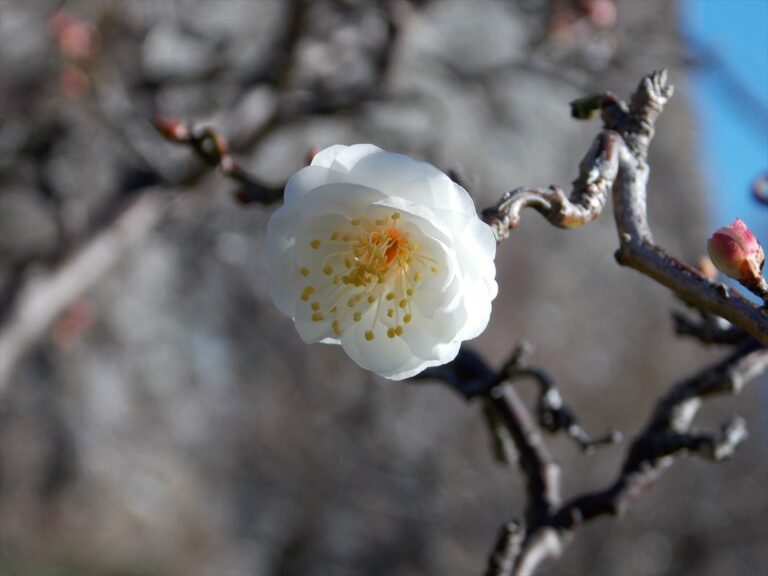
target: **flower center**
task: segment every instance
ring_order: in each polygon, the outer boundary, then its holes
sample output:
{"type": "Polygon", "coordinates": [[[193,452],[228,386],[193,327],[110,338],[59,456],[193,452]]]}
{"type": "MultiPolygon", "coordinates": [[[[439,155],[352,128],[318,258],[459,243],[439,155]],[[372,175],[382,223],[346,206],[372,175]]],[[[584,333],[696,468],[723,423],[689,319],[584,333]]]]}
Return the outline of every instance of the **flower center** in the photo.
{"type": "Polygon", "coordinates": [[[395,211],[386,218],[373,220],[365,215],[351,219],[348,225],[334,230],[325,238],[314,238],[308,243],[316,257],[311,259],[310,266],[300,267],[299,272],[307,281],[300,299],[311,307],[311,321],[316,322],[329,322],[335,336],[340,336],[344,330],[365,318],[372,323],[364,333],[367,342],[375,339],[376,327],[380,323],[385,327],[388,338],[400,337],[412,319],[412,298],[421,284],[425,274],[434,274],[439,271],[435,260],[424,253],[402,228],[400,213],[395,211]],[[374,308],[372,318],[366,314],[374,308]]]}

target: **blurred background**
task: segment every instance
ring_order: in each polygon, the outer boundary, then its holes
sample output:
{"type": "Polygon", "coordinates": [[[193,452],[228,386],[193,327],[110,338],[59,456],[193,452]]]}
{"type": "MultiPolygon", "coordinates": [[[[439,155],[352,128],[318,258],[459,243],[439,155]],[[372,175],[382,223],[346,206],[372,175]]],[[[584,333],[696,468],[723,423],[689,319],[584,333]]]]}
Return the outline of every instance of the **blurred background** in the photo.
{"type": "MultiPolygon", "coordinates": [[[[0,0],[0,575],[270,576],[423,575],[464,576],[481,572],[501,524],[520,515],[525,500],[522,475],[495,462],[481,409],[436,383],[390,383],[357,368],[338,347],[306,346],[266,295],[265,227],[273,208],[235,202],[235,184],[201,166],[188,150],[164,142],[151,128],[152,117],[165,115],[212,124],[228,138],[239,161],[275,187],[303,165],[310,149],[337,143],[371,142],[460,172],[480,208],[515,186],[569,184],[600,125],[570,120],[568,101],[607,88],[626,98],[648,71],[668,67],[677,93],[659,122],[650,157],[649,217],[658,242],[691,264],[699,261],[710,232],[740,215],[766,241],[768,212],[749,199],[749,183],[768,166],[768,4],[761,0],[646,0],[395,1],[378,3],[347,0],[84,1],[0,0]]],[[[489,329],[470,346],[497,365],[523,337],[537,346],[533,361],[549,370],[590,433],[617,427],[627,437],[636,433],[668,385],[723,354],[674,335],[669,312],[683,307],[665,289],[614,262],[615,232],[610,212],[583,229],[565,233],[530,212],[497,255],[500,290],[489,329]]],[[[701,428],[714,427],[735,412],[746,417],[751,437],[726,464],[684,457],[620,520],[602,520],[582,528],[561,561],[541,572],[557,576],[768,575],[768,402],[765,378],[735,398],[708,403],[698,419],[701,428]]],[[[555,437],[550,445],[563,466],[565,497],[607,484],[621,463],[625,444],[584,456],[566,439],[555,437]]]]}

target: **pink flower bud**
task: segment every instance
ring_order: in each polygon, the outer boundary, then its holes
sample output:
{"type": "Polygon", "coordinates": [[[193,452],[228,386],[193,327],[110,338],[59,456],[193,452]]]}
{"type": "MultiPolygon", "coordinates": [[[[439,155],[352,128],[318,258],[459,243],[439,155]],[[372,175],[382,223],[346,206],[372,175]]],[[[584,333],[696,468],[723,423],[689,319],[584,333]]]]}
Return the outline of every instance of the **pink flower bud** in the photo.
{"type": "Polygon", "coordinates": [[[742,220],[736,219],[731,225],[717,229],[708,241],[708,252],[712,261],[720,271],[746,285],[752,285],[760,282],[762,275],[761,271],[765,260],[764,252],[758,241],[742,220]]]}
{"type": "Polygon", "coordinates": [[[165,117],[158,117],[154,119],[155,129],[163,136],[169,140],[177,142],[184,142],[188,140],[190,136],[190,133],[188,128],[184,122],[175,118],[165,117]]]}
{"type": "Polygon", "coordinates": [[[94,26],[78,19],[63,11],[58,11],[49,19],[49,28],[57,43],[62,56],[73,60],[82,61],[90,59],[96,54],[98,47],[98,32],[94,26]]]}

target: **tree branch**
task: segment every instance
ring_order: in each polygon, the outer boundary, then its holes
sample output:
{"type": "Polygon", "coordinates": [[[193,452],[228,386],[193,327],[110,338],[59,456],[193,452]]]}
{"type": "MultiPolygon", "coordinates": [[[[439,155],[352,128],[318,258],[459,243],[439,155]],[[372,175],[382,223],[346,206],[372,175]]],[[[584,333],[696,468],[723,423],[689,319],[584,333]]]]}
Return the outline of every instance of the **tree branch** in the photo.
{"type": "Polygon", "coordinates": [[[746,437],[746,423],[738,417],[723,425],[718,433],[695,433],[691,431],[692,422],[703,401],[710,397],[738,393],[746,383],[768,370],[768,350],[752,339],[742,343],[721,361],[674,385],[658,402],[646,426],[634,439],[616,479],[606,488],[579,496],[560,504],[560,469],[551,457],[537,426],[547,428],[540,409],[537,423],[509,382],[512,378],[537,372],[549,380],[539,369],[525,367],[527,347],[518,346],[507,363],[495,374],[472,352],[462,351],[456,361],[437,370],[429,370],[423,378],[437,378],[454,388],[463,379],[474,382],[471,395],[459,384],[458,391],[469,398],[481,397],[487,411],[493,415],[492,427],[501,425],[508,433],[522,471],[527,479],[527,503],[523,522],[510,522],[503,527],[489,560],[486,576],[531,576],[544,561],[559,558],[581,525],[596,518],[623,514],[637,498],[650,488],[681,452],[688,452],[716,461],[729,457],[746,437]]]}
{"type": "Polygon", "coordinates": [[[137,200],[108,227],[96,236],[78,252],[52,271],[29,281],[6,315],[0,334],[0,397],[4,394],[12,371],[19,359],[43,336],[50,325],[72,302],[95,284],[129,249],[137,244],[156,224],[164,214],[171,200],[167,195],[146,192],[137,200]]]}
{"type": "Polygon", "coordinates": [[[630,267],[668,288],[689,304],[725,319],[747,332],[768,347],[768,308],[758,306],[735,290],[711,281],[698,271],[670,255],[655,243],[647,219],[646,195],[649,171],[646,159],[649,146],[654,134],[655,123],[673,92],[672,86],[668,84],[666,71],[662,70],[643,77],[628,106],[609,93],[585,98],[572,103],[572,114],[578,118],[585,119],[600,111],[604,128],[581,163],[579,175],[568,198],[557,186],[546,190],[535,188],[518,188],[504,194],[498,203],[483,211],[483,220],[492,227],[498,241],[504,240],[519,223],[522,209],[528,207],[536,209],[553,225],[564,228],[578,227],[593,220],[602,212],[609,190],[613,191],[614,212],[620,246],[615,255],[621,265],[630,267]]]}

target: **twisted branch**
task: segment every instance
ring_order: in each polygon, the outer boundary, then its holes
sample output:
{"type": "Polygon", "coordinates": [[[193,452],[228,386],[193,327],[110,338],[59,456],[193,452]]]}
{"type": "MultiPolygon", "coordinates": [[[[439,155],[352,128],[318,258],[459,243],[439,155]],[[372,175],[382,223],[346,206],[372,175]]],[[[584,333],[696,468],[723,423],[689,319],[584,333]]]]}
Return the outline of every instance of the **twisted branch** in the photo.
{"type": "MultiPolygon", "coordinates": [[[[464,349],[454,362],[437,370],[431,369],[423,377],[439,379],[455,389],[455,382],[474,381],[469,395],[459,387],[459,392],[471,398],[481,397],[486,411],[493,415],[491,426],[496,434],[499,424],[506,430],[517,456],[516,460],[527,479],[527,502],[523,521],[514,521],[504,525],[489,560],[486,576],[531,576],[544,561],[559,558],[581,525],[602,516],[622,515],[639,496],[649,489],[682,451],[716,461],[728,458],[747,435],[744,420],[736,416],[716,433],[691,433],[692,422],[703,401],[707,398],[738,393],[747,383],[768,370],[768,351],[752,339],[741,344],[721,361],[674,385],[658,402],[645,427],[632,441],[623,464],[616,477],[606,488],[582,495],[562,503],[560,469],[549,453],[539,428],[551,431],[540,410],[535,420],[510,383],[514,378],[525,373],[541,373],[549,383],[550,391],[557,390],[549,377],[539,369],[525,366],[529,350],[525,345],[516,347],[509,361],[496,373],[473,352],[464,349]]],[[[616,435],[607,435],[611,442],[617,440],[616,435]]]]}
{"type": "MultiPolygon", "coordinates": [[[[647,219],[646,196],[649,171],[646,160],[656,121],[673,92],[664,70],[644,77],[628,106],[610,93],[588,97],[572,103],[572,115],[583,120],[600,112],[604,127],[583,160],[569,197],[560,189],[519,188],[504,194],[498,203],[483,211],[483,219],[490,225],[500,243],[518,225],[523,208],[534,208],[556,227],[569,228],[580,226],[600,216],[611,190],[620,246],[615,259],[664,285],[701,314],[701,323],[680,314],[675,316],[676,330],[708,343],[728,344],[736,347],[720,362],[671,387],[658,402],[646,426],[634,439],[616,479],[605,488],[561,503],[559,467],[552,459],[530,412],[509,383],[526,375],[539,383],[538,427],[551,431],[564,430],[584,447],[617,440],[612,433],[597,441],[585,442],[569,410],[563,410],[560,395],[544,371],[526,366],[527,347],[518,347],[504,367],[495,374],[474,354],[463,351],[453,365],[429,372],[469,397],[481,396],[498,452],[504,462],[518,462],[527,479],[527,503],[523,521],[504,525],[488,563],[487,576],[531,576],[544,561],[559,558],[580,525],[601,516],[621,514],[656,481],[682,451],[717,461],[729,457],[747,436],[745,422],[737,416],[714,433],[691,433],[691,423],[704,399],[718,395],[738,393],[743,385],[768,369],[768,310],[755,305],[737,292],[712,281],[702,273],[671,256],[655,244],[647,219]]],[[[761,180],[755,185],[755,197],[761,199],[761,180]]]]}
{"type": "Polygon", "coordinates": [[[745,331],[768,347],[768,308],[758,306],[735,290],[710,280],[700,272],[667,253],[663,248],[655,244],[647,219],[646,196],[649,170],[646,162],[648,147],[653,137],[655,123],[673,92],[672,86],[668,84],[666,71],[662,70],[644,77],[628,106],[609,93],[586,98],[572,103],[572,114],[578,118],[588,118],[600,111],[604,127],[580,165],[579,176],[574,182],[570,197],[556,186],[546,190],[535,188],[520,188],[505,193],[497,204],[483,211],[483,220],[492,227],[498,241],[504,240],[519,223],[521,210],[529,206],[539,212],[553,225],[563,228],[577,227],[596,219],[604,208],[608,194],[612,191],[615,221],[619,238],[619,248],[615,255],[620,264],[634,269],[665,286],[690,305],[723,318],[745,331]]]}

